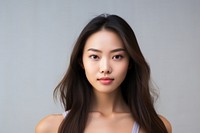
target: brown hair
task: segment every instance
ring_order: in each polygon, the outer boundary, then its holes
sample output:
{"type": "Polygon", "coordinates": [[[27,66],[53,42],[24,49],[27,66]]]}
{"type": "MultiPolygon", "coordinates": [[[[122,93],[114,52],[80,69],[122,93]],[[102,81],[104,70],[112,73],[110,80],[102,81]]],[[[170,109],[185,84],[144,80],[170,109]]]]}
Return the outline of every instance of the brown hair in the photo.
{"type": "Polygon", "coordinates": [[[84,70],[81,66],[83,50],[86,41],[93,33],[97,32],[103,28],[117,33],[122,40],[130,58],[129,62],[130,64],[125,80],[121,83],[121,92],[124,100],[130,109],[131,113],[133,117],[137,122],[146,132],[151,133],[167,133],[167,130],[162,121],[159,117],[154,108],[153,101],[150,91],[149,83],[150,79],[150,69],[148,65],[143,56],[134,33],[132,29],[125,20],[118,16],[114,15],[103,14],[96,17],[89,22],[85,27],[78,38],[71,55],[70,62],[67,72],[62,80],[54,90],[54,96],[59,96],[60,100],[64,107],[66,111],[70,110],[67,116],[63,121],[59,129],[59,133],[83,133],[85,128],[88,116],[91,98],[92,98],[92,87],[86,78],[84,70]]]}

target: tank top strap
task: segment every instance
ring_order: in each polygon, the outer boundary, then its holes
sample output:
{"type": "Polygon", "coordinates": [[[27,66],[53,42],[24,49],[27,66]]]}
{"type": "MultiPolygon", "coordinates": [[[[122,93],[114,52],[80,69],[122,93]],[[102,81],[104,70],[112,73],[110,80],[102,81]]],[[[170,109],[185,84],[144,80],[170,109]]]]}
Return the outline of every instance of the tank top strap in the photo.
{"type": "Polygon", "coordinates": [[[135,122],[132,130],[132,133],[139,133],[139,126],[137,122],[135,122]]]}
{"type": "Polygon", "coordinates": [[[67,116],[68,112],[69,111],[66,111],[62,113],[63,117],[65,118],[67,116]]]}

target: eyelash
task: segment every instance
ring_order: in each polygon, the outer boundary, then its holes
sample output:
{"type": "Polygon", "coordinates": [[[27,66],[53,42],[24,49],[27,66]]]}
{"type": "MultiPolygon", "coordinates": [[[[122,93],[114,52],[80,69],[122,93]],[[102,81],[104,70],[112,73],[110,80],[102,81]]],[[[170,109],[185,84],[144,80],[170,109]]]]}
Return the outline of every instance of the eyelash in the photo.
{"type": "MultiPolygon", "coordinates": [[[[125,56],[120,55],[116,55],[111,58],[114,60],[120,60],[125,56]]],[[[91,58],[93,60],[98,60],[99,58],[99,56],[95,55],[90,55],[89,58],[91,58]]]]}
{"type": "Polygon", "coordinates": [[[120,60],[124,57],[121,55],[116,55],[112,57],[112,59],[116,60],[120,60]],[[114,58],[118,57],[117,58],[117,59],[114,58]]]}
{"type": "Polygon", "coordinates": [[[96,55],[91,55],[88,57],[94,60],[97,60],[100,58],[96,55]],[[97,57],[98,59],[96,59],[97,57]]]}

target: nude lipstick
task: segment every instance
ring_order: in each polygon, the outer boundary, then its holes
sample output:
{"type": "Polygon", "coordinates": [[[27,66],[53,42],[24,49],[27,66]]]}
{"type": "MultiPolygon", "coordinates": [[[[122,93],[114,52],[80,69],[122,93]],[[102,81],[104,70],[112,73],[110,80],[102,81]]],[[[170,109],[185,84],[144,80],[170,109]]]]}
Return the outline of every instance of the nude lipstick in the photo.
{"type": "Polygon", "coordinates": [[[99,81],[99,82],[104,85],[108,85],[112,83],[114,79],[112,78],[107,77],[103,77],[97,80],[99,81]]]}

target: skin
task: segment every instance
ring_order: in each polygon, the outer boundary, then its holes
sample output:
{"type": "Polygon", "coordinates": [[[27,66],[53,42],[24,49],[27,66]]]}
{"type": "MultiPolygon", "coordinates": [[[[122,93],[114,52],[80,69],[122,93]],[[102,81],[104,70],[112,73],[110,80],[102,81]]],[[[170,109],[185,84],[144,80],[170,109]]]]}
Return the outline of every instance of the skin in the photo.
{"type": "Polygon", "coordinates": [[[99,133],[106,132],[112,133],[131,132],[134,120],[132,118],[129,110],[127,106],[123,100],[119,90],[119,87],[126,75],[128,69],[129,63],[129,58],[125,50],[122,42],[120,38],[113,32],[105,30],[100,31],[90,36],[86,42],[84,49],[82,58],[86,76],[88,80],[93,87],[94,96],[93,99],[94,99],[91,106],[91,111],[89,115],[89,119],[85,131],[87,133],[99,133]],[[104,84],[104,79],[102,82],[100,79],[105,77],[110,78],[109,84],[104,84]]]}
{"type": "MultiPolygon", "coordinates": [[[[132,117],[129,109],[123,100],[123,99],[119,90],[119,87],[126,75],[129,65],[129,58],[124,48],[123,43],[116,33],[103,29],[95,33],[90,36],[87,40],[84,49],[82,59],[83,63],[82,66],[85,71],[86,76],[88,80],[93,87],[94,95],[91,105],[91,107],[86,127],[84,132],[87,133],[131,133],[135,121],[132,117]],[[106,77],[112,80],[99,80],[106,77]]],[[[59,126],[63,119],[63,115],[50,115],[41,120],[40,122],[36,127],[35,133],[57,133],[59,126]]],[[[167,128],[168,132],[171,133],[172,129],[170,124],[164,116],[159,116],[162,120],[167,128]]],[[[139,133],[144,133],[143,129],[140,129],[139,133]]]]}

